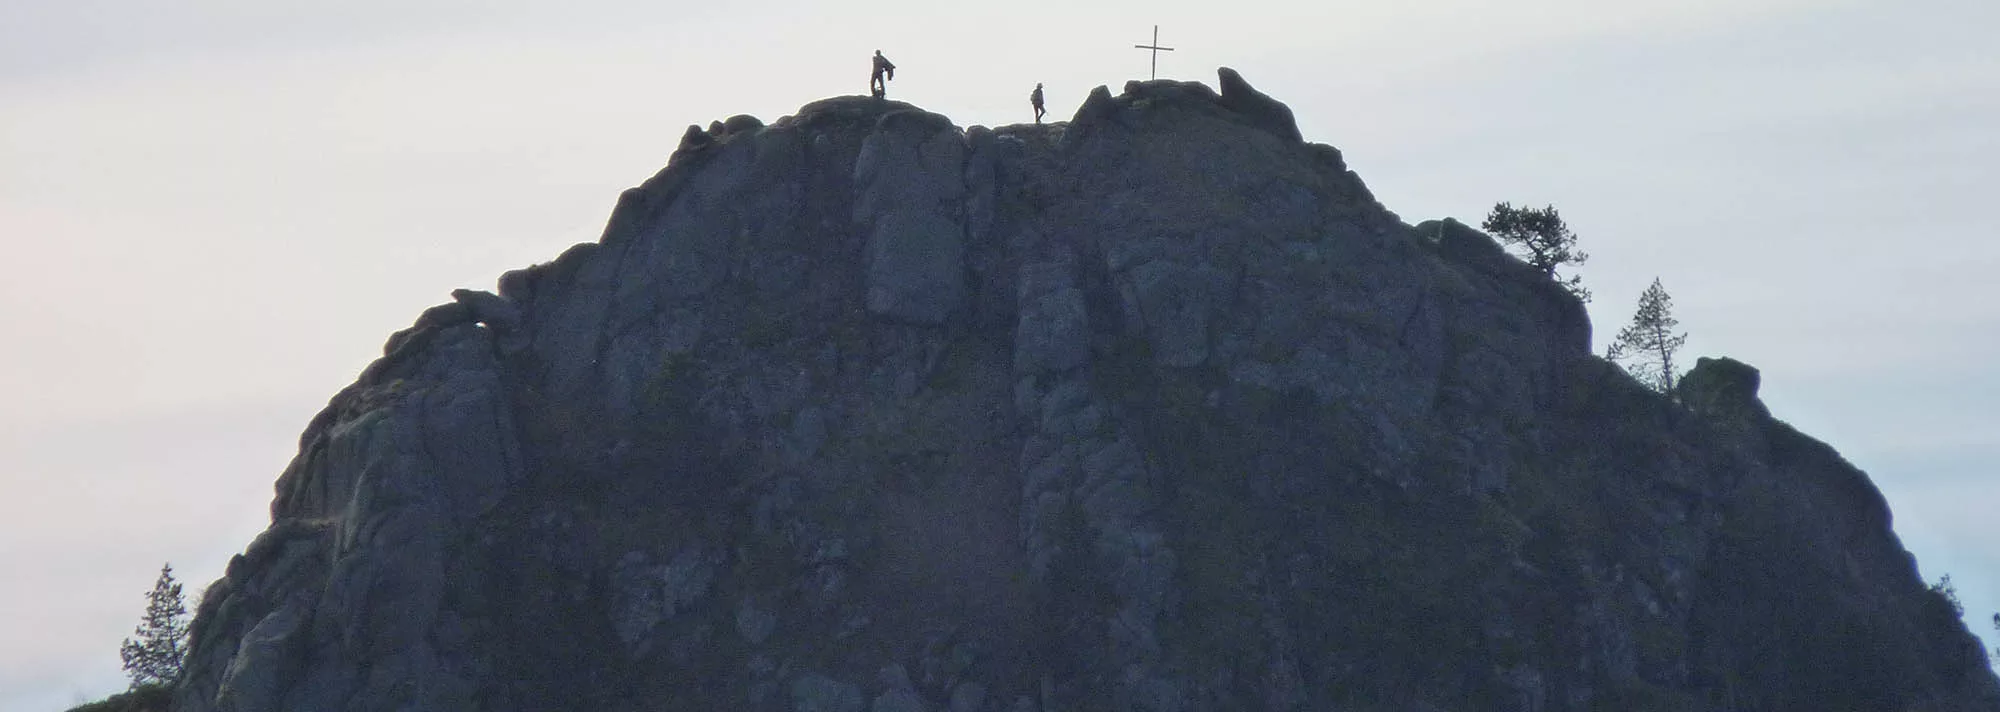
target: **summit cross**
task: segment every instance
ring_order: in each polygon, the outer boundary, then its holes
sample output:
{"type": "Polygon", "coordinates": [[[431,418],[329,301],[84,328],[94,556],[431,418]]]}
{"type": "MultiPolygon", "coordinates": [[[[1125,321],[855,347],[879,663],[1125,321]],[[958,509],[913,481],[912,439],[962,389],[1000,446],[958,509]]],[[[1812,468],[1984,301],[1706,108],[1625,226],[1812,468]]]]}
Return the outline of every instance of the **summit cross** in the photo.
{"type": "Polygon", "coordinates": [[[1157,57],[1159,51],[1173,51],[1174,48],[1159,46],[1158,35],[1158,27],[1156,24],[1153,29],[1153,42],[1149,45],[1135,45],[1135,48],[1150,50],[1152,56],[1151,79],[1157,79],[1157,57]]]}

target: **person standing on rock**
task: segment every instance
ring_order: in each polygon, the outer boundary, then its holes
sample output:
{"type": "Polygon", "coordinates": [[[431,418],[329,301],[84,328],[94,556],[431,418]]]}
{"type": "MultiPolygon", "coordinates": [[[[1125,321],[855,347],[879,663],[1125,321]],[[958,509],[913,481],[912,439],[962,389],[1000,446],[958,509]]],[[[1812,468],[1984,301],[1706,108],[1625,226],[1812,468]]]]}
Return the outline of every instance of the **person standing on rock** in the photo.
{"type": "Polygon", "coordinates": [[[895,67],[878,49],[874,53],[870,83],[871,94],[875,98],[880,99],[886,97],[886,81],[892,80],[895,67]]]}
{"type": "Polygon", "coordinates": [[[1037,125],[1042,124],[1042,119],[1045,114],[1043,86],[1041,83],[1037,83],[1035,88],[1029,97],[1034,114],[1034,120],[1037,125]]]}

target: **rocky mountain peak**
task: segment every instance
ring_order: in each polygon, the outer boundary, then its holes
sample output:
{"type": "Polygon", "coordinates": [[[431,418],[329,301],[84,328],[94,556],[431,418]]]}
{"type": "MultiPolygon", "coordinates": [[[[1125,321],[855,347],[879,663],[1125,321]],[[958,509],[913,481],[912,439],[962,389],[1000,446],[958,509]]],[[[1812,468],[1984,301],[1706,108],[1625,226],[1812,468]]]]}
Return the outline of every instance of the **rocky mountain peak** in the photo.
{"type": "Polygon", "coordinates": [[[1166,80],[1095,90],[1067,123],[967,128],[908,104],[849,96],[816,102],[767,125],[747,115],[689,128],[664,170],[621,196],[601,238],[426,311],[306,427],[297,456],[278,479],[271,523],[202,600],[179,710],[468,709],[970,711],[1305,709],[1574,710],[2000,709],[2000,694],[1978,645],[1923,586],[1872,485],[1832,450],[1778,422],[1756,399],[1757,371],[1729,360],[1703,360],[1670,400],[1589,354],[1590,322],[1575,298],[1454,219],[1409,225],[1382,207],[1332,147],[1304,142],[1289,109],[1223,68],[1219,88],[1166,80]]]}

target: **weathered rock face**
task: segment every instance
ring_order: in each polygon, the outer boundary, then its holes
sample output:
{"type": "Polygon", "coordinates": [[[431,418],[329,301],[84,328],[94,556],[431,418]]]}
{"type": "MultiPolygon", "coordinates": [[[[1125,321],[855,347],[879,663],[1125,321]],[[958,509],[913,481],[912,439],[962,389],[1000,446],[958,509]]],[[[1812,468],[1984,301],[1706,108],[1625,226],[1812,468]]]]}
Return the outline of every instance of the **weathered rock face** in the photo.
{"type": "Polygon", "coordinates": [[[1065,710],[1996,710],[2000,697],[1981,649],[1918,578],[1873,485],[1830,449],[1775,421],[1756,399],[1757,373],[1741,363],[1703,360],[1670,401],[1589,354],[1589,323],[1576,300],[1475,231],[1451,220],[1410,227],[1380,206],[1332,147],[1302,143],[1289,111],[1225,69],[1219,94],[1199,84],[1148,82],[1093,94],[1070,123],[965,130],[907,105],[856,98],[824,100],[767,126],[748,116],[689,131],[665,171],[622,197],[602,239],[427,312],[309,426],[273,501],[273,523],[203,599],[180,710],[770,710],[1018,712],[1065,710]]]}

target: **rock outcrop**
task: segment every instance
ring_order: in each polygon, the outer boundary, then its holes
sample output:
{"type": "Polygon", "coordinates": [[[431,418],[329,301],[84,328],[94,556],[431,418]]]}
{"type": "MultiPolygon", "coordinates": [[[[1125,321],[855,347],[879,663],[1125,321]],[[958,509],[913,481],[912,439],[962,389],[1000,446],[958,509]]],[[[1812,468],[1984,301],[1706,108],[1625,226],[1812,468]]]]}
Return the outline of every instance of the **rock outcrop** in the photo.
{"type": "Polygon", "coordinates": [[[1590,324],[1580,303],[1477,231],[1451,220],[1409,226],[1380,205],[1332,147],[1303,142],[1290,110],[1223,69],[1220,88],[1161,80],[1094,92],[1070,122],[964,130],[910,105],[855,97],[823,100],[767,125],[749,116],[689,129],[665,170],[622,196],[602,238],[427,311],[309,425],[272,503],[272,523],[202,600],[178,710],[764,710],[1018,712],[1069,710],[1997,710],[2000,697],[1982,650],[1919,579],[1876,489],[1832,450],[1775,420],[1756,398],[1757,371],[1730,360],[1703,360],[1671,398],[1647,390],[1589,352],[1590,324]]]}

